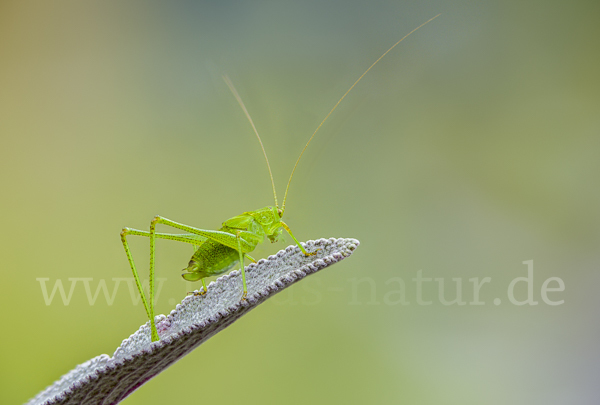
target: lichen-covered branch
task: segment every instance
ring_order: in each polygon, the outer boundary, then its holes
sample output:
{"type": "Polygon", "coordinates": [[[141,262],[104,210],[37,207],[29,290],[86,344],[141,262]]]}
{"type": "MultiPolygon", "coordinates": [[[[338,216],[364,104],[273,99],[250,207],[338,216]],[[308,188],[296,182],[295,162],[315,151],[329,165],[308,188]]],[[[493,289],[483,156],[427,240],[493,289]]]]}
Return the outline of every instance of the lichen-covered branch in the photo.
{"type": "Polygon", "coordinates": [[[349,256],[360,243],[354,239],[332,239],[308,241],[304,246],[309,252],[319,249],[317,255],[308,257],[301,253],[297,246],[290,246],[274,255],[246,267],[248,295],[246,300],[241,301],[242,283],[239,271],[234,271],[210,284],[208,291],[204,296],[188,296],[167,316],[161,315],[156,318],[157,327],[161,341],[151,342],[149,324],[143,325],[117,348],[112,357],[103,354],[77,366],[31,400],[27,405],[74,404],[116,404],[153,377],[163,371],[176,361],[267,299],[298,281],[349,256]]]}

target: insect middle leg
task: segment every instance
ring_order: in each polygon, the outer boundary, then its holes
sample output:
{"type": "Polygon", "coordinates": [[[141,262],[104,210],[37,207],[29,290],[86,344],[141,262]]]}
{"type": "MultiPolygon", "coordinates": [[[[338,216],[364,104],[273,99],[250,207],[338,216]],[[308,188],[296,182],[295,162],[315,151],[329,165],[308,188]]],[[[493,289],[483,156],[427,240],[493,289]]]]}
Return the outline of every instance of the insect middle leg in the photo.
{"type": "Polygon", "coordinates": [[[241,243],[241,231],[237,231],[236,236],[238,247],[238,251],[240,258],[240,267],[242,276],[243,286],[243,294],[241,299],[245,301],[247,294],[247,288],[245,276],[244,265],[244,254],[242,250],[241,243]]]}
{"type": "Polygon", "coordinates": [[[157,216],[152,221],[150,227],[150,263],[151,273],[154,269],[154,249],[155,237],[152,235],[156,235],[155,228],[158,223],[170,226],[206,238],[210,239],[238,251],[240,256],[240,265],[242,274],[244,294],[242,298],[245,298],[247,291],[243,261],[246,252],[254,250],[255,246],[242,237],[245,234],[257,236],[252,233],[247,231],[238,231],[236,235],[222,231],[206,230],[196,228],[167,219],[163,217],[157,216]]]}

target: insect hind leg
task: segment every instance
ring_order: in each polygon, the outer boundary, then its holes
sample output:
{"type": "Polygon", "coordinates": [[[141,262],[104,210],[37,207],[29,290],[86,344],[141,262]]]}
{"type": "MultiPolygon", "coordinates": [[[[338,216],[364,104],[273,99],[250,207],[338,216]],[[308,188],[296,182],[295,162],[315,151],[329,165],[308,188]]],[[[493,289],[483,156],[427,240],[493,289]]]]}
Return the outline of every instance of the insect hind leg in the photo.
{"type": "MultiPolygon", "coordinates": [[[[142,236],[152,238],[152,232],[145,231],[129,228],[124,228],[121,233],[121,239],[139,292],[146,312],[150,322],[152,341],[158,341],[159,337],[154,320],[154,266],[151,264],[149,281],[150,287],[150,299],[147,300],[133,259],[131,251],[127,242],[127,235],[142,236]]],[[[154,232],[154,238],[166,239],[198,245],[207,239],[204,237],[192,234],[176,234],[158,233],[154,232]]],[[[203,280],[204,290],[206,291],[206,287],[203,280]]]]}
{"type": "Polygon", "coordinates": [[[151,341],[158,341],[159,337],[154,320],[154,312],[152,298],[153,300],[153,273],[150,274],[150,305],[147,300],[142,286],[130,249],[127,242],[126,236],[130,233],[130,229],[124,228],[120,235],[135,281],[148,317],[150,321],[151,333],[151,341]]]}

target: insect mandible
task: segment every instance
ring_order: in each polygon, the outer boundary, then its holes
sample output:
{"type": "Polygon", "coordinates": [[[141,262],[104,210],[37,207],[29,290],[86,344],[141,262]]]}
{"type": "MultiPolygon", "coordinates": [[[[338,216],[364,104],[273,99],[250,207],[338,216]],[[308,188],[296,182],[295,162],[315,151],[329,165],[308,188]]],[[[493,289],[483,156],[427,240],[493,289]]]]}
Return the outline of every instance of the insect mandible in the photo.
{"type": "Polygon", "coordinates": [[[338,101],[321,122],[311,136],[299,156],[293,168],[287,184],[281,209],[279,206],[271,169],[261,138],[243,102],[228,77],[223,78],[243,110],[261,146],[272,183],[275,205],[247,212],[224,221],[220,230],[205,230],[182,224],[157,215],[151,222],[149,231],[143,231],[125,227],[121,233],[121,238],[139,293],[150,323],[152,341],[158,341],[159,337],[154,318],[154,282],[155,242],[157,238],[182,242],[194,245],[196,250],[181,276],[187,281],[202,281],[203,287],[201,294],[206,293],[207,289],[204,278],[222,274],[240,262],[243,287],[242,300],[246,298],[247,290],[244,268],[244,258],[256,262],[248,253],[253,251],[258,244],[263,242],[266,236],[271,242],[276,242],[285,228],[305,256],[313,255],[317,252],[307,252],[293,234],[288,226],[282,219],[285,209],[285,204],[291,180],[301,158],[317,132],[342,101],[356,85],[376,64],[409,35],[439,16],[439,14],[411,31],[393,45],[370,65],[338,101]],[[127,242],[127,235],[132,235],[148,237],[150,241],[149,292],[149,299],[147,300],[127,242]],[[157,233],[155,228],[160,223],[188,233],[182,234],[157,233]]]}

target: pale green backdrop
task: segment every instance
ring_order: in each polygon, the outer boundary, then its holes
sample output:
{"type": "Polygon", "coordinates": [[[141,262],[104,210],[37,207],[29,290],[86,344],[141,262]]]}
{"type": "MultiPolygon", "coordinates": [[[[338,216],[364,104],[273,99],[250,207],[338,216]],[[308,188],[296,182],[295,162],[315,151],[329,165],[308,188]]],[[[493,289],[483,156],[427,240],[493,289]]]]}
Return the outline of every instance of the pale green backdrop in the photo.
{"type": "MultiPolygon", "coordinates": [[[[410,37],[368,74],[331,118],[305,155],[290,192],[285,218],[299,240],[352,236],[363,243],[352,258],[308,279],[263,305],[134,393],[124,404],[210,403],[293,404],[595,404],[600,399],[599,374],[600,160],[600,3],[596,1],[236,1],[5,1],[0,2],[0,301],[2,316],[0,363],[0,404],[22,403],[77,364],[114,349],[146,320],[142,305],[135,305],[124,280],[110,305],[102,292],[91,306],[82,280],[76,281],[67,306],[57,292],[47,306],[39,278],[47,278],[48,293],[59,279],[68,293],[72,278],[88,279],[92,295],[103,279],[112,294],[116,278],[132,277],[118,235],[123,226],[146,229],[156,214],[202,228],[216,229],[226,218],[273,203],[266,167],[249,125],[220,76],[230,75],[262,134],[280,194],[298,153],[318,123],[363,70],[399,38],[439,12],[443,15],[410,37]],[[526,261],[533,260],[532,305],[514,305],[507,294],[511,281],[527,275],[526,261]],[[461,280],[463,305],[444,305],[438,296],[442,282],[446,301],[455,298],[455,278],[461,280]],[[420,306],[416,278],[420,271],[423,278],[442,279],[424,283],[420,306]],[[542,297],[543,282],[554,276],[546,288],[566,287],[542,297]],[[472,285],[488,278],[476,301],[472,285]]],[[[157,304],[157,313],[167,313],[193,286],[180,279],[192,248],[162,241],[158,247],[158,276],[166,279],[157,304]]],[[[133,246],[146,278],[147,240],[133,246]]],[[[288,245],[262,245],[255,256],[264,257],[288,245]]],[[[514,289],[514,299],[524,301],[528,292],[524,281],[514,289]]]]}

